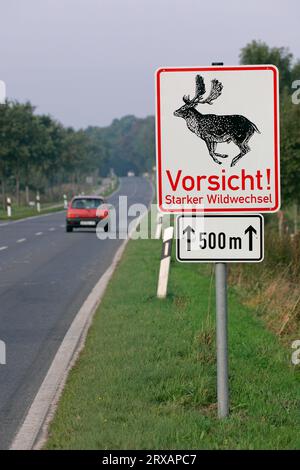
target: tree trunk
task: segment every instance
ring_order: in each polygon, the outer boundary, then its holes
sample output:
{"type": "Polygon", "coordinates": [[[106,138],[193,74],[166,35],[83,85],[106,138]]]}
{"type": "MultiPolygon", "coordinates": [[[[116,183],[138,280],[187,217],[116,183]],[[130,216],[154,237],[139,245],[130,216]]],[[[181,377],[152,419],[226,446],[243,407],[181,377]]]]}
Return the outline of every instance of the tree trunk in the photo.
{"type": "Polygon", "coordinates": [[[296,236],[298,229],[298,206],[297,202],[295,202],[294,207],[294,233],[296,236]]]}
{"type": "Polygon", "coordinates": [[[277,214],[278,218],[278,223],[279,237],[282,238],[283,232],[284,213],[283,212],[281,209],[277,214]]]}
{"type": "Polygon", "coordinates": [[[2,204],[4,211],[6,208],[6,204],[5,187],[5,183],[4,178],[2,178],[1,183],[1,190],[2,204]]]}
{"type": "Polygon", "coordinates": [[[17,204],[19,207],[20,203],[20,179],[18,174],[16,177],[16,198],[17,204]]]}

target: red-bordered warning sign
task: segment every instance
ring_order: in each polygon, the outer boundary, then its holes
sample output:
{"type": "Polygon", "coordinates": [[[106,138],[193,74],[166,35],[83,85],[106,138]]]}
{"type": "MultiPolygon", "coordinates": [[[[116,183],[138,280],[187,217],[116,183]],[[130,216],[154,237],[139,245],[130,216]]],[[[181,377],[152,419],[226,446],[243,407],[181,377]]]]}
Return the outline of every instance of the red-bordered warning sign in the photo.
{"type": "Polygon", "coordinates": [[[180,213],[184,212],[213,213],[236,212],[276,212],[280,206],[279,129],[278,96],[278,69],[272,65],[259,66],[233,66],[170,68],[161,68],[156,73],[156,98],[157,180],[159,210],[166,212],[180,213]]]}

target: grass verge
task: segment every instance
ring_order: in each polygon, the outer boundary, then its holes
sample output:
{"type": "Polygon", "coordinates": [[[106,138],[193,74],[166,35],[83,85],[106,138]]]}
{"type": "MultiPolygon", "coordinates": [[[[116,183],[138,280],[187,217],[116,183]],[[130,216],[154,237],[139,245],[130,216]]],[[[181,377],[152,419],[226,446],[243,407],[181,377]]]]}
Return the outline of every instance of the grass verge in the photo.
{"type": "Polygon", "coordinates": [[[256,315],[261,317],[268,328],[276,334],[285,345],[290,345],[293,340],[300,339],[300,232],[292,236],[288,233],[284,233],[280,236],[269,222],[265,230],[265,257],[264,262],[257,265],[249,263],[244,263],[233,265],[229,277],[230,282],[240,296],[240,300],[252,310],[256,315]]]}
{"type": "Polygon", "coordinates": [[[214,288],[207,266],[172,262],[169,297],[165,300],[159,300],[155,297],[161,247],[161,242],[153,240],[138,240],[129,242],[123,258],[109,286],[89,332],[85,348],[70,374],[55,416],[50,426],[46,449],[298,449],[300,445],[299,425],[300,379],[299,370],[290,365],[290,350],[284,348],[272,332],[266,330],[261,320],[253,315],[250,309],[240,304],[234,290],[229,290],[229,325],[231,413],[229,419],[218,421],[216,411],[216,384],[214,306],[214,288]]]}

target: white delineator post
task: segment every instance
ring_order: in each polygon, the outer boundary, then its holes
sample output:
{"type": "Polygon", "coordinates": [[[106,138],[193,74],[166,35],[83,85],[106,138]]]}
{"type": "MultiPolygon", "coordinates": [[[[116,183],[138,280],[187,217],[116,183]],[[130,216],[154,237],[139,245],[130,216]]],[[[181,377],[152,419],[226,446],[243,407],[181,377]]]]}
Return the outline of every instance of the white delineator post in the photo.
{"type": "Polygon", "coordinates": [[[37,212],[40,212],[41,211],[40,200],[40,196],[39,192],[37,192],[36,197],[36,202],[37,212]]]}
{"type": "Polygon", "coordinates": [[[64,205],[64,209],[67,209],[68,207],[67,195],[65,194],[63,195],[64,205]]]}
{"type": "Polygon", "coordinates": [[[162,251],[161,258],[159,275],[157,293],[157,298],[165,298],[167,294],[168,281],[170,265],[172,245],[174,229],[173,227],[169,227],[164,230],[163,241],[162,251]]]}
{"type": "Polygon", "coordinates": [[[158,213],[157,216],[157,223],[156,228],[155,239],[159,239],[161,238],[162,228],[162,223],[163,217],[162,215],[158,213]]]}
{"type": "Polygon", "coordinates": [[[11,198],[9,197],[7,197],[7,216],[10,217],[12,216],[11,198]]]}

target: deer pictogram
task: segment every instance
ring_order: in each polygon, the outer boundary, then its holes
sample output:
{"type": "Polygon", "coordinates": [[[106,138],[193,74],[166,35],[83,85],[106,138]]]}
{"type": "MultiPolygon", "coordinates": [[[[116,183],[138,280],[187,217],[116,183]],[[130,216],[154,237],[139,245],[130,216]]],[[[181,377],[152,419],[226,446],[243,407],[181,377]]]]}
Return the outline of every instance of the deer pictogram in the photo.
{"type": "Polygon", "coordinates": [[[195,97],[191,100],[189,96],[183,96],[184,105],[174,112],[175,116],[185,119],[188,129],[202,139],[206,144],[210,155],[216,164],[221,164],[217,157],[226,159],[229,155],[215,153],[217,143],[225,142],[230,143],[231,141],[239,147],[240,153],[232,159],[231,168],[247,153],[251,150],[248,144],[249,140],[255,132],[261,133],[255,124],[245,117],[241,115],[226,115],[202,114],[194,108],[199,104],[210,104],[221,95],[223,87],[222,83],[215,79],[212,80],[210,93],[204,100],[202,98],[206,91],[204,81],[202,75],[196,75],[196,86],[195,97]]]}

